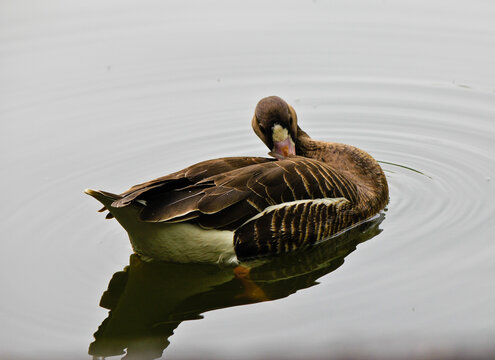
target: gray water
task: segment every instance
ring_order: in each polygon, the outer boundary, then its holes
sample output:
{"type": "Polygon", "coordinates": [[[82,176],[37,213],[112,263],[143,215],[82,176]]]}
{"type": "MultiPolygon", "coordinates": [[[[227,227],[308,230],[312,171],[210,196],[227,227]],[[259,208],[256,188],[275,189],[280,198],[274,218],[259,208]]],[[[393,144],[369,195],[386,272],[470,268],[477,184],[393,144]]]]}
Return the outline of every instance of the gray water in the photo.
{"type": "Polygon", "coordinates": [[[144,356],[172,358],[337,358],[342,357],[487,358],[494,355],[495,317],[495,187],[495,5],[489,1],[179,1],[6,1],[0,3],[0,117],[2,260],[0,264],[0,359],[89,359],[88,346],[94,355],[118,355],[127,347],[144,356]],[[265,156],[267,150],[249,127],[256,102],[267,95],[280,95],[296,108],[301,127],[316,139],[348,143],[364,149],[381,162],[390,185],[390,203],[383,219],[310,251],[274,261],[251,275],[264,294],[256,301],[242,296],[243,285],[228,270],[209,266],[141,263],[132,254],[126,234],[115,221],[104,220],[95,201],[82,193],[87,187],[119,192],[134,184],[169,173],[205,159],[241,155],[265,156]],[[108,316],[95,341],[93,334],[108,316]]]}

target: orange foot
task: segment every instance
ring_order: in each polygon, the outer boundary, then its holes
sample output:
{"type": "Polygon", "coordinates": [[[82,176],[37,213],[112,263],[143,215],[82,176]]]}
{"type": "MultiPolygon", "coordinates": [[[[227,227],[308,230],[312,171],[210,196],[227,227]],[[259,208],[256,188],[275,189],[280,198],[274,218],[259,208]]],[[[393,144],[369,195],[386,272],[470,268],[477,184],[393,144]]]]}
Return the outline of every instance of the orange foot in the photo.
{"type": "Polygon", "coordinates": [[[236,278],[243,284],[244,290],[241,294],[237,295],[236,298],[241,299],[246,299],[253,302],[258,302],[270,300],[266,295],[263,290],[250,279],[250,268],[242,266],[237,266],[233,271],[236,278]]]}

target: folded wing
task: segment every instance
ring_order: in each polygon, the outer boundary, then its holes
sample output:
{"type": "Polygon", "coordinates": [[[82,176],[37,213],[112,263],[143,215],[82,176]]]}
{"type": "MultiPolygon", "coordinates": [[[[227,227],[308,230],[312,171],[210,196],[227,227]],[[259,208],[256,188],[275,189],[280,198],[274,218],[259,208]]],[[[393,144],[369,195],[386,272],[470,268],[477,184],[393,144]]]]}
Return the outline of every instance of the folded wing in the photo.
{"type": "Polygon", "coordinates": [[[115,201],[111,206],[122,207],[135,201],[145,204],[140,215],[142,221],[153,222],[176,222],[189,221],[197,223],[205,228],[235,230],[249,220],[269,207],[298,200],[342,198],[351,204],[357,201],[357,189],[350,181],[325,164],[313,159],[295,156],[281,160],[258,158],[228,158],[212,160],[197,164],[173,174],[133,187],[123,194],[121,199],[115,201]]]}

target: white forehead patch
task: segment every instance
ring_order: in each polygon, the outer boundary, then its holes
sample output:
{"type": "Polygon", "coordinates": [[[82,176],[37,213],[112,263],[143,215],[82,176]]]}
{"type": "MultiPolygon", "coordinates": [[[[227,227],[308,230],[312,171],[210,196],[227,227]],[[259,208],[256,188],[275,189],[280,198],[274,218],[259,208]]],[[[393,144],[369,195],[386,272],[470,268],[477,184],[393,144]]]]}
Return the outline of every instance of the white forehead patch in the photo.
{"type": "Polygon", "coordinates": [[[288,130],[282,127],[281,125],[277,124],[273,126],[272,133],[272,138],[274,142],[278,142],[286,140],[289,136],[288,130]]]}

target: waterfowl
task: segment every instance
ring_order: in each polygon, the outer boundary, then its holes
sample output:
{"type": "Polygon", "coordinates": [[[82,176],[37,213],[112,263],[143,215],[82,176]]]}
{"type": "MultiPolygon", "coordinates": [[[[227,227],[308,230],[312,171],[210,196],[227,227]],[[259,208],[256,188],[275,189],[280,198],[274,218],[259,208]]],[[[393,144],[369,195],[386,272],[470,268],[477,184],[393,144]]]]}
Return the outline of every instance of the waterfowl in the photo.
{"type": "Polygon", "coordinates": [[[132,187],[120,195],[87,189],[85,192],[100,201],[109,212],[107,218],[115,217],[128,233],[134,251],[145,260],[161,260],[181,262],[234,263],[262,256],[283,254],[312,244],[335,235],[374,216],[384,208],[388,201],[388,187],[386,178],[379,164],[366,152],[350,145],[314,140],[298,126],[296,111],[280,97],[270,96],[258,101],[252,121],[252,127],[255,133],[271,151],[271,158],[255,157],[229,157],[203,161],[179,171],[132,187]]]}

